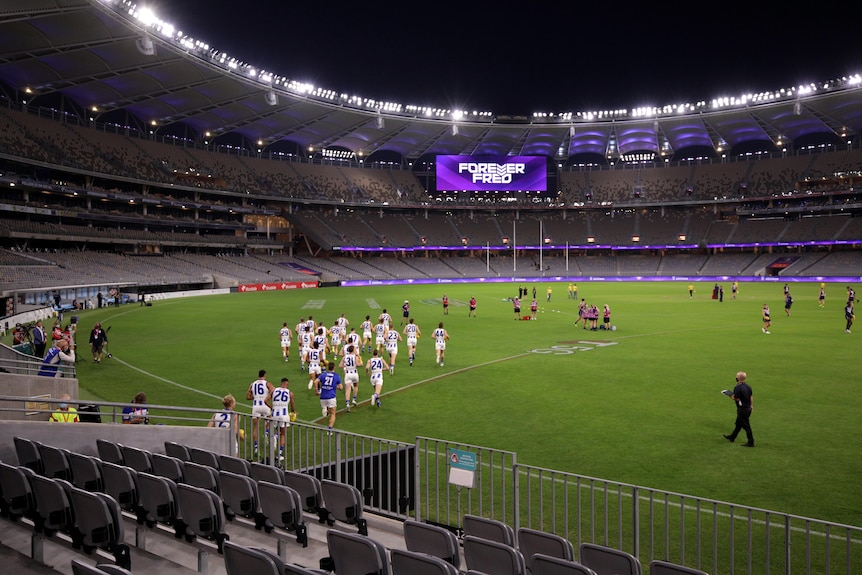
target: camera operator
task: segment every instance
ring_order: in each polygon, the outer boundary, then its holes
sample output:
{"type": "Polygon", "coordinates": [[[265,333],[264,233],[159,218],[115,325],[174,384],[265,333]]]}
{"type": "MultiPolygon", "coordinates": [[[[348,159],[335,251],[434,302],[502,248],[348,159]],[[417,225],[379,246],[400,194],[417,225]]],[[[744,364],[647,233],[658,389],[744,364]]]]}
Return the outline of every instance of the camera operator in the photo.
{"type": "Polygon", "coordinates": [[[58,377],[60,362],[63,361],[70,363],[75,363],[75,353],[66,339],[55,340],[53,347],[47,353],[39,370],[37,375],[48,377],[58,377]]]}

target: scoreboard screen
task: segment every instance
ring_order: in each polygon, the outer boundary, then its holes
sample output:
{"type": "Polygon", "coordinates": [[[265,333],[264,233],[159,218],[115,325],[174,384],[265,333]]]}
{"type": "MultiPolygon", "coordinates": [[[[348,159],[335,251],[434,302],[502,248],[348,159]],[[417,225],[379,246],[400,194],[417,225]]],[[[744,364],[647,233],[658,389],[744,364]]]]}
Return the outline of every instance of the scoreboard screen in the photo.
{"type": "Polygon", "coordinates": [[[436,159],[436,191],[547,191],[547,177],[546,158],[539,156],[485,156],[439,155],[436,159]]]}

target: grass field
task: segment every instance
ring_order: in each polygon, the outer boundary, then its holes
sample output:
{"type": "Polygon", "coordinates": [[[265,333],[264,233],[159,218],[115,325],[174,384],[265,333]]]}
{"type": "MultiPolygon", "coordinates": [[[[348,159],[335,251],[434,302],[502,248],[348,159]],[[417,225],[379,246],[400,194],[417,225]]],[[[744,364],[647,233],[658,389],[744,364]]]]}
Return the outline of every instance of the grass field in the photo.
{"type": "MultiPolygon", "coordinates": [[[[728,283],[723,303],[710,299],[711,284],[699,284],[692,299],[684,283],[607,283],[579,283],[579,296],[596,305],[610,304],[615,331],[590,332],[574,326],[578,302],[567,298],[567,284],[537,284],[540,307],[537,321],[514,321],[509,297],[517,294],[516,284],[502,284],[318,289],[163,300],[148,308],[131,305],[82,313],[79,340],[83,345],[95,320],[109,327],[111,358],[98,365],[81,361],[78,370],[83,397],[125,402],[144,389],[151,403],[219,408],[221,395],[233,392],[246,412],[245,391],[262,367],[274,383],[288,375],[296,395],[300,420],[312,420],[320,414],[317,398],[307,390],[295,346],[289,364],[282,361],[277,331],[285,320],[291,328],[309,314],[329,325],[343,312],[357,329],[366,314],[375,318],[385,307],[399,323],[401,302],[409,298],[413,316],[423,332],[415,367],[409,367],[404,343],[394,376],[385,375],[383,406],[340,413],[336,425],[341,429],[404,441],[425,435],[516,452],[523,463],[856,525],[862,524],[862,451],[858,434],[862,418],[858,335],[844,333],[845,285],[828,285],[826,307],[817,306],[817,284],[790,284],[795,301],[791,317],[784,316],[782,284],[742,283],[737,300],[731,300],[728,283]],[[721,437],[733,429],[734,404],[718,391],[732,387],[737,370],[746,370],[756,398],[752,421],[758,447],[744,450],[721,437]],[[451,335],[444,368],[435,364],[432,331],[441,320],[451,335]],[[764,302],[772,307],[772,334],[761,333],[760,308],[764,302]],[[478,300],[478,318],[468,318],[466,303],[473,294],[478,300]],[[449,315],[443,316],[440,298],[447,289],[451,303],[449,315]],[[546,285],[554,287],[552,302],[545,302],[546,285]]],[[[368,399],[370,390],[363,372],[360,399],[368,399]]],[[[85,344],[80,356],[89,359],[85,344]]]]}

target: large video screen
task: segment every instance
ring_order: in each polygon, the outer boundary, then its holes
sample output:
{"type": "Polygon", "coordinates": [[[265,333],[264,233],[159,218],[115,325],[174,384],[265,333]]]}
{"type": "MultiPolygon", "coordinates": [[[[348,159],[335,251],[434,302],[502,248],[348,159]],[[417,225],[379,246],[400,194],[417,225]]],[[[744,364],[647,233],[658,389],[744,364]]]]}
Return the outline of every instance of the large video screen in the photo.
{"type": "Polygon", "coordinates": [[[547,182],[546,159],[540,156],[485,156],[439,155],[436,160],[436,191],[547,191],[547,182]]]}

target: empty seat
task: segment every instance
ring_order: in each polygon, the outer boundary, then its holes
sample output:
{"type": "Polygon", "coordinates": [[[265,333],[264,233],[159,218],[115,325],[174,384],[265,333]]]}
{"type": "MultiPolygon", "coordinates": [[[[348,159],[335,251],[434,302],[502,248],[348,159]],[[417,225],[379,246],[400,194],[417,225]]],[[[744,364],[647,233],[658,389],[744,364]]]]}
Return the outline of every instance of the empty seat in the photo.
{"type": "Polygon", "coordinates": [[[406,519],[403,525],[405,544],[408,550],[426,554],[443,559],[457,568],[460,567],[460,559],[459,542],[455,533],[444,527],[422,522],[412,519],[406,519]]]}
{"type": "Polygon", "coordinates": [[[185,525],[185,539],[190,542],[199,537],[215,541],[220,553],[222,550],[222,544],[227,538],[225,531],[226,518],[224,512],[223,502],[219,496],[210,490],[187,484],[178,484],[177,491],[180,514],[185,525]]]}
{"type": "MultiPolygon", "coordinates": [[[[283,484],[295,489],[300,495],[302,499],[303,510],[310,513],[317,514],[321,523],[328,521],[328,512],[324,506],[324,501],[321,492],[321,485],[320,480],[313,476],[308,474],[286,470],[281,473],[283,484]]],[[[254,477],[256,467],[253,462],[251,466],[252,472],[252,476],[254,477]]]]}
{"type": "Polygon", "coordinates": [[[518,547],[527,562],[527,568],[532,571],[531,563],[533,555],[540,554],[555,557],[569,561],[574,561],[575,557],[574,547],[571,542],[564,538],[552,533],[521,527],[518,531],[518,547]]]}
{"type": "Polygon", "coordinates": [[[137,512],[139,502],[138,489],[138,475],[136,471],[130,467],[102,461],[102,473],[105,491],[109,495],[119,504],[121,508],[128,511],[137,512]]]}
{"type": "Polygon", "coordinates": [[[41,475],[44,471],[41,453],[36,442],[26,438],[16,436],[13,438],[18,464],[32,470],[36,473],[41,475]]]}
{"type": "Polygon", "coordinates": [[[283,564],[273,555],[262,550],[243,546],[226,540],[223,544],[223,551],[226,575],[284,575],[283,564]]]}
{"type": "Polygon", "coordinates": [[[197,463],[211,467],[216,469],[220,469],[219,459],[219,455],[213,451],[192,447],[188,447],[188,449],[191,461],[197,463]]]}
{"type": "Polygon", "coordinates": [[[153,473],[153,460],[150,452],[144,449],[125,445],[122,445],[121,448],[124,464],[138,472],[153,473]]]}
{"type": "Polygon", "coordinates": [[[274,528],[278,528],[296,532],[297,542],[306,548],[308,544],[307,529],[304,523],[301,496],[297,491],[288,486],[264,481],[256,483],[260,500],[260,508],[264,523],[264,528],[268,534],[274,528]]]}
{"type": "Polygon", "coordinates": [[[72,485],[65,480],[45,477],[33,474],[30,480],[36,506],[36,512],[34,517],[36,530],[50,537],[58,531],[69,533],[73,531],[75,524],[70,498],[72,485]]]}
{"type": "Polygon", "coordinates": [[[48,477],[63,479],[67,481],[71,481],[72,476],[68,450],[38,442],[34,442],[39,450],[43,469],[42,474],[48,477]]]}
{"type": "Polygon", "coordinates": [[[168,478],[177,483],[184,481],[184,462],[178,458],[162,454],[152,453],[152,459],[153,469],[152,474],[168,478]]]}
{"type": "Polygon", "coordinates": [[[185,535],[185,526],[179,513],[178,493],[177,484],[169,478],[141,472],[138,476],[139,494],[139,508],[138,523],[153,527],[157,522],[172,526],[178,536],[185,535]]]}
{"type": "Polygon", "coordinates": [[[479,516],[466,514],[463,519],[463,528],[465,536],[472,536],[502,543],[511,547],[515,546],[514,530],[508,525],[498,520],[486,518],[479,516]]]}
{"type": "Polygon", "coordinates": [[[221,454],[219,457],[219,469],[243,475],[250,476],[250,465],[247,460],[232,456],[221,454]]]}
{"type": "Polygon", "coordinates": [[[526,570],[524,556],[512,546],[493,540],[468,535],[463,538],[464,557],[467,569],[484,573],[496,575],[526,575],[526,570]]]}
{"type": "Polygon", "coordinates": [[[76,487],[90,491],[103,491],[104,487],[102,475],[102,461],[94,457],[71,451],[69,454],[69,462],[72,475],[72,484],[76,487]]]}
{"type": "Polygon", "coordinates": [[[263,481],[268,481],[272,483],[279,483],[284,484],[285,476],[285,472],[281,469],[274,466],[258,462],[249,462],[249,475],[258,482],[263,481]]]}
{"type": "Polygon", "coordinates": [[[583,564],[553,556],[545,555],[539,553],[532,556],[529,561],[530,561],[532,575],[598,575],[595,571],[583,565],[583,564]]]}
{"type": "Polygon", "coordinates": [[[589,543],[582,543],[579,548],[579,559],[582,564],[592,569],[599,575],[611,574],[620,575],[641,575],[642,571],[639,560],[627,552],[613,548],[589,543]]]}
{"type": "Polygon", "coordinates": [[[247,476],[219,470],[219,479],[222,498],[225,506],[226,514],[229,520],[238,515],[245,518],[254,519],[255,527],[259,529],[264,527],[265,521],[264,517],[260,511],[260,499],[257,482],[247,476]]]}
{"type": "Polygon", "coordinates": [[[330,555],[332,557],[337,575],[389,575],[390,571],[385,547],[377,541],[367,536],[339,531],[330,528],[327,532],[327,542],[330,555]]]}
{"type": "Polygon", "coordinates": [[[184,445],[169,441],[165,441],[165,454],[169,456],[174,457],[183,461],[190,461],[191,459],[188,448],[184,445]]]}
{"type": "Polygon", "coordinates": [[[359,533],[367,536],[367,521],[362,517],[363,503],[361,492],[354,485],[328,480],[320,480],[321,497],[325,503],[328,514],[327,522],[331,525],[334,520],[357,526],[359,533]]]}
{"type": "Polygon", "coordinates": [[[98,457],[104,462],[108,462],[121,465],[125,464],[123,457],[123,453],[121,444],[103,439],[97,439],[96,441],[98,457]]]}
{"type": "Polygon", "coordinates": [[[650,575],[708,575],[708,573],[700,570],[661,560],[653,560],[650,564],[650,575]]]}
{"type": "Polygon", "coordinates": [[[91,565],[78,559],[72,559],[71,564],[73,575],[132,575],[130,570],[114,564],[106,563],[95,565],[91,565]]]}
{"type": "Polygon", "coordinates": [[[113,553],[116,564],[125,568],[130,568],[130,549],[124,542],[124,532],[120,506],[111,496],[103,493],[93,493],[73,487],[71,493],[71,501],[78,532],[80,534],[84,550],[90,552],[97,547],[113,553]]]}
{"type": "Polygon", "coordinates": [[[22,466],[13,466],[0,461],[0,514],[14,521],[23,517],[33,517],[36,511],[36,504],[30,478],[36,475],[32,469],[22,466]]]}
{"type": "Polygon", "coordinates": [[[393,549],[390,551],[392,575],[459,575],[459,570],[453,564],[435,556],[419,552],[397,549],[393,549]]]}
{"type": "Polygon", "coordinates": [[[220,494],[220,484],[218,470],[202,464],[187,461],[183,463],[184,482],[190,485],[207,489],[217,494],[220,494]]]}

